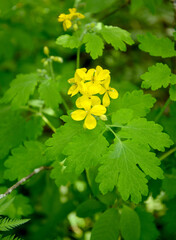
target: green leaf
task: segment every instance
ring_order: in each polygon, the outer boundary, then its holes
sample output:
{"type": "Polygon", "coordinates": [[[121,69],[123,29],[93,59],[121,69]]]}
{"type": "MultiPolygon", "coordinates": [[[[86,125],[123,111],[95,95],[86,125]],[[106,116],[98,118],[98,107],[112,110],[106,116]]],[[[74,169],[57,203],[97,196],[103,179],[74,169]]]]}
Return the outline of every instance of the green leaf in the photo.
{"type": "Polygon", "coordinates": [[[11,103],[14,108],[18,108],[21,106],[25,105],[29,99],[30,95],[32,95],[34,92],[35,88],[37,85],[39,78],[38,74],[32,73],[30,74],[21,74],[17,75],[16,79],[15,79],[11,82],[10,87],[7,91],[4,96],[1,100],[1,102],[6,103],[12,102],[11,103]]]}
{"type": "Polygon", "coordinates": [[[39,90],[40,98],[45,101],[46,108],[47,107],[49,107],[55,109],[59,106],[57,105],[62,102],[62,99],[59,93],[58,87],[56,83],[53,79],[45,79],[47,80],[43,80],[39,87],[38,92],[39,90]]]}
{"type": "Polygon", "coordinates": [[[80,174],[84,169],[92,167],[97,165],[100,161],[102,155],[106,150],[108,143],[104,136],[102,134],[102,129],[97,126],[95,130],[89,131],[91,130],[86,130],[82,133],[72,139],[64,149],[64,154],[68,156],[66,159],[65,165],[67,166],[67,171],[69,172],[73,172],[77,174],[80,174]]]}
{"type": "Polygon", "coordinates": [[[132,109],[125,109],[122,108],[118,110],[112,114],[112,122],[114,125],[118,124],[116,125],[121,124],[125,124],[127,123],[134,118],[134,113],[132,109]]]}
{"type": "Polygon", "coordinates": [[[159,232],[156,227],[154,222],[154,218],[151,213],[146,212],[142,207],[139,207],[135,209],[135,210],[139,216],[141,229],[140,240],[154,240],[158,239],[159,233],[159,232]]]}
{"type": "Polygon", "coordinates": [[[50,177],[55,180],[56,185],[59,187],[62,185],[65,185],[69,183],[67,182],[74,182],[77,178],[78,176],[75,174],[67,172],[65,166],[59,161],[55,161],[52,165],[53,169],[51,171],[50,177]]]}
{"type": "Polygon", "coordinates": [[[85,201],[79,205],[78,206],[76,210],[77,216],[83,218],[87,217],[91,217],[93,215],[98,212],[104,211],[106,208],[106,206],[100,202],[94,199],[89,199],[85,201]]]}
{"type": "Polygon", "coordinates": [[[122,138],[126,138],[133,139],[140,143],[147,144],[148,144],[154,149],[156,149],[160,151],[165,151],[165,147],[170,147],[173,143],[169,136],[165,133],[162,132],[163,129],[161,125],[157,124],[156,124],[152,121],[148,121],[144,118],[140,118],[138,119],[134,119],[127,124],[126,126],[122,126],[122,128],[120,132],[119,131],[119,136],[122,138]]]}
{"type": "Polygon", "coordinates": [[[99,173],[96,179],[100,184],[100,189],[103,194],[107,193],[108,191],[112,191],[116,185],[122,197],[125,202],[131,194],[131,200],[136,203],[141,202],[141,194],[147,195],[148,191],[146,175],[148,175],[155,179],[163,177],[162,170],[157,166],[161,163],[157,157],[156,159],[155,153],[149,152],[150,148],[143,144],[139,144],[133,141],[122,141],[115,140],[114,144],[111,145],[108,152],[103,156],[102,161],[102,165],[99,169],[99,173]]]}
{"type": "Polygon", "coordinates": [[[133,113],[135,117],[143,117],[147,115],[147,114],[153,106],[156,100],[149,94],[144,94],[142,90],[135,90],[132,92],[126,92],[123,96],[119,96],[119,97],[117,100],[117,101],[111,103],[110,108],[111,112],[112,110],[113,112],[123,108],[133,110],[133,113]]]}
{"type": "Polygon", "coordinates": [[[131,0],[131,10],[133,14],[135,12],[142,7],[146,7],[153,13],[155,13],[158,8],[158,7],[162,2],[162,0],[131,0]]]}
{"type": "Polygon", "coordinates": [[[87,53],[90,53],[90,56],[93,58],[91,59],[95,59],[97,58],[103,54],[104,45],[103,41],[99,36],[95,34],[88,33],[84,35],[83,41],[85,44],[85,49],[87,53]]]}
{"type": "Polygon", "coordinates": [[[16,179],[20,180],[21,179],[31,173],[34,169],[43,165],[46,164],[47,161],[44,155],[45,147],[42,143],[35,141],[24,142],[24,146],[22,145],[12,150],[12,156],[10,156],[5,162],[5,166],[9,169],[5,170],[4,177],[9,180],[12,181],[16,179]]]}
{"type": "MultiPolygon", "coordinates": [[[[27,217],[28,215],[33,213],[33,210],[29,202],[29,198],[22,195],[23,194],[17,194],[17,196],[14,190],[7,198],[9,199],[9,201],[13,200],[12,202],[7,209],[4,210],[3,215],[5,215],[9,217],[10,218],[19,218],[23,216],[27,217]]],[[[1,188],[0,188],[0,192],[6,192],[1,188]]]]}
{"type": "Polygon", "coordinates": [[[39,116],[33,115],[26,123],[26,127],[25,125],[26,131],[25,129],[27,139],[30,140],[34,140],[38,138],[38,137],[42,135],[44,123],[41,117],[39,116]]]}
{"type": "Polygon", "coordinates": [[[119,235],[119,227],[120,217],[118,212],[117,209],[113,208],[106,210],[100,217],[97,222],[96,222],[92,231],[91,238],[91,240],[117,240],[119,235]]]}
{"type": "Polygon", "coordinates": [[[82,123],[78,122],[72,120],[71,117],[66,117],[64,120],[68,122],[56,130],[56,133],[53,134],[52,138],[51,138],[46,141],[46,145],[48,146],[47,151],[47,157],[52,160],[63,160],[62,155],[63,150],[65,147],[73,138],[75,136],[82,131],[83,131],[82,123]]]}
{"type": "Polygon", "coordinates": [[[174,198],[176,195],[176,168],[175,170],[173,167],[172,172],[171,174],[166,174],[165,178],[163,180],[162,187],[163,189],[166,193],[169,198],[170,199],[174,198]]]}
{"type": "Polygon", "coordinates": [[[149,53],[152,56],[159,56],[165,58],[176,56],[176,52],[174,48],[174,42],[173,42],[168,38],[158,38],[154,35],[150,33],[148,33],[144,35],[138,35],[138,40],[140,43],[139,48],[144,51],[149,53]]]}
{"type": "Polygon", "coordinates": [[[170,98],[172,101],[176,101],[176,85],[172,85],[169,90],[170,98]]]}
{"type": "Polygon", "coordinates": [[[19,226],[29,221],[29,219],[13,219],[3,218],[5,219],[0,218],[0,231],[9,231],[9,230],[19,226]]]}
{"type": "Polygon", "coordinates": [[[14,200],[14,198],[12,198],[9,200],[6,199],[8,198],[2,198],[4,199],[0,199],[0,215],[4,214],[4,211],[11,205],[14,200]]]}
{"type": "Polygon", "coordinates": [[[173,74],[172,74],[170,69],[167,64],[157,63],[157,64],[152,66],[148,68],[148,72],[147,72],[142,75],[141,76],[142,81],[143,79],[142,86],[142,87],[147,89],[150,88],[153,90],[156,90],[162,87],[166,88],[170,84],[176,84],[176,76],[173,74]]]}
{"type": "Polygon", "coordinates": [[[139,240],[140,238],[140,234],[141,230],[140,221],[138,216],[136,212],[132,209],[126,206],[124,206],[122,210],[122,212],[120,222],[120,229],[122,236],[124,239],[125,240],[139,240]]]}
{"type": "Polygon", "coordinates": [[[77,38],[77,37],[73,35],[73,36],[66,34],[65,35],[61,35],[61,36],[57,38],[56,43],[58,45],[60,45],[66,48],[71,48],[69,49],[78,48],[80,44],[80,42],[79,38],[77,38]]]}
{"type": "Polygon", "coordinates": [[[118,27],[108,26],[103,26],[101,30],[100,29],[100,33],[104,39],[107,43],[112,45],[116,50],[120,49],[122,51],[126,51],[126,44],[132,45],[134,42],[131,37],[129,32],[128,32],[125,30],[118,27]]]}
{"type": "Polygon", "coordinates": [[[0,111],[0,147],[0,159],[2,159],[8,155],[10,149],[11,149],[18,146],[18,145],[22,143],[22,142],[25,138],[25,123],[24,119],[20,116],[18,112],[14,112],[10,110],[9,109],[9,108],[2,107],[0,111]]]}

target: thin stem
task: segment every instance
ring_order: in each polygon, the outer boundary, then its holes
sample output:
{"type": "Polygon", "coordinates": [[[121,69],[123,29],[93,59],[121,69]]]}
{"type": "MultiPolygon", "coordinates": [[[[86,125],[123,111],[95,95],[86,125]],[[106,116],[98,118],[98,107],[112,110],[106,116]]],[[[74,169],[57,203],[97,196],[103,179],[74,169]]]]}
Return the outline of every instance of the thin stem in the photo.
{"type": "Polygon", "coordinates": [[[159,158],[160,160],[161,161],[165,159],[176,151],[176,147],[173,148],[169,150],[169,151],[165,153],[159,158]]]}
{"type": "Polygon", "coordinates": [[[40,115],[45,123],[48,125],[53,132],[56,132],[56,129],[48,119],[41,113],[40,114],[40,115]]]}
{"type": "Polygon", "coordinates": [[[106,128],[113,133],[113,134],[118,141],[121,142],[120,138],[117,136],[117,135],[112,129],[109,125],[106,125],[106,128]]]}
{"type": "Polygon", "coordinates": [[[77,50],[77,55],[76,68],[78,69],[80,66],[80,55],[81,45],[80,45],[77,50]]]}
{"type": "Polygon", "coordinates": [[[51,170],[52,168],[53,167],[42,166],[41,167],[34,169],[34,171],[30,174],[27,176],[23,178],[15,184],[8,189],[4,194],[0,194],[0,199],[1,199],[7,196],[8,195],[14,190],[22,184],[24,183],[33,176],[44,170],[51,170]]]}
{"type": "Polygon", "coordinates": [[[158,114],[155,119],[155,122],[158,122],[160,118],[169,104],[170,104],[171,101],[169,97],[167,100],[158,114]]]}
{"type": "Polygon", "coordinates": [[[49,67],[52,79],[53,80],[55,80],[55,77],[53,67],[52,61],[53,60],[49,59],[49,67]]]}

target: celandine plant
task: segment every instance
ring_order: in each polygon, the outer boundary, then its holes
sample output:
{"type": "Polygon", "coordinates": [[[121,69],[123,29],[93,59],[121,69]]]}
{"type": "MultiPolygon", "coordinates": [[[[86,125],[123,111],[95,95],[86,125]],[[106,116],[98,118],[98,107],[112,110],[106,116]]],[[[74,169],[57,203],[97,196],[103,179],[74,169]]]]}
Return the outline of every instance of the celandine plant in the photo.
{"type": "MultiPolygon", "coordinates": [[[[163,127],[158,123],[161,119],[165,110],[171,102],[176,100],[176,77],[167,64],[158,63],[148,68],[148,72],[141,75],[142,83],[142,88],[154,90],[169,87],[169,97],[161,109],[147,116],[156,101],[150,93],[145,93],[141,90],[136,90],[122,94],[115,87],[111,87],[111,69],[107,70],[98,65],[94,68],[87,69],[82,63],[81,54],[84,50],[94,60],[103,55],[104,43],[111,44],[115,50],[124,51],[134,43],[129,32],[119,27],[106,25],[90,17],[88,13],[82,14],[75,8],[70,8],[68,14],[62,13],[58,16],[58,21],[68,33],[57,37],[56,44],[66,48],[77,49],[76,66],[75,72],[72,77],[67,79],[69,84],[54,72],[53,64],[63,64],[63,57],[50,55],[50,49],[45,45],[44,50],[45,57],[42,61],[44,68],[28,74],[19,74],[11,83],[1,100],[4,115],[0,120],[3,138],[1,154],[2,164],[3,185],[0,196],[0,231],[6,231],[28,221],[28,219],[19,220],[6,218],[5,216],[13,217],[11,205],[15,209],[18,205],[15,200],[28,207],[24,213],[18,212],[17,217],[28,216],[33,212],[25,196],[17,192],[28,179],[32,180],[34,175],[38,175],[43,187],[47,189],[44,198],[52,206],[52,201],[48,199],[52,188],[55,189],[54,198],[58,199],[55,208],[59,206],[60,216],[55,216],[54,221],[56,228],[54,235],[44,236],[40,239],[70,239],[115,240],[119,239],[132,240],[151,240],[158,239],[159,232],[154,222],[156,218],[148,211],[151,206],[155,210],[154,201],[150,193],[150,185],[155,186],[159,181],[158,193],[160,200],[158,206],[162,206],[162,200],[169,191],[170,179],[174,179],[175,173],[172,167],[164,173],[160,166],[161,160],[165,159],[176,151],[176,147],[166,150],[172,146],[174,142],[167,133],[163,132],[163,127]],[[49,175],[52,179],[46,181],[39,173],[45,170],[49,170],[45,177],[49,175]],[[11,188],[6,180],[15,182],[11,188]],[[60,223],[67,219],[66,225],[60,223]]],[[[153,56],[167,58],[175,56],[174,43],[168,38],[158,38],[152,34],[138,35],[139,48],[153,56]]],[[[35,186],[35,181],[29,186],[30,192],[35,186]]],[[[163,207],[161,215],[166,212],[166,207],[163,207]]],[[[176,192],[175,191],[170,199],[174,199],[176,192]]],[[[33,227],[32,219],[28,224],[33,227]]],[[[50,214],[48,208],[45,213],[50,214]]],[[[171,236],[175,236],[172,229],[171,236]]],[[[170,198],[169,193],[166,199],[170,198]]],[[[114,82],[112,77],[112,86],[114,82]]]]}

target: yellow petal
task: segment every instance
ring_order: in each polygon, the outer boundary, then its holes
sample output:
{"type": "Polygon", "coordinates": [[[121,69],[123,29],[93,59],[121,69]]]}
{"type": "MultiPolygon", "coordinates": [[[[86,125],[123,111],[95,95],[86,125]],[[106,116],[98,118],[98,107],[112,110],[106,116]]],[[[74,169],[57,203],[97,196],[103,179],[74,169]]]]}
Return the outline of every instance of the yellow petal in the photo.
{"type": "Polygon", "coordinates": [[[82,108],[83,108],[87,111],[89,111],[91,107],[91,100],[86,96],[82,96],[81,101],[82,108]]]}
{"type": "Polygon", "coordinates": [[[71,14],[76,13],[76,8],[69,8],[69,11],[71,14]]]}
{"type": "Polygon", "coordinates": [[[66,27],[66,29],[68,29],[72,26],[72,22],[68,19],[67,18],[64,22],[64,23],[66,27]]]}
{"type": "Polygon", "coordinates": [[[68,95],[70,95],[74,92],[77,87],[78,86],[74,84],[74,85],[71,86],[68,91],[68,95]]]}
{"type": "Polygon", "coordinates": [[[82,19],[86,17],[83,15],[84,14],[79,13],[76,14],[79,19],[82,19]]]}
{"type": "Polygon", "coordinates": [[[78,69],[76,70],[76,74],[82,79],[84,80],[86,75],[85,73],[85,69],[84,68],[82,69],[78,69]]]}
{"type": "Polygon", "coordinates": [[[89,113],[86,117],[85,121],[84,122],[84,127],[90,130],[95,128],[97,123],[96,124],[96,119],[90,114],[89,113]]]}
{"type": "Polygon", "coordinates": [[[92,107],[93,106],[102,104],[101,103],[101,101],[99,97],[97,96],[91,96],[92,107]]]}
{"type": "Polygon", "coordinates": [[[103,97],[103,104],[106,108],[107,107],[110,105],[110,99],[107,93],[108,92],[106,92],[103,97]]]}
{"type": "Polygon", "coordinates": [[[91,105],[91,99],[90,99],[86,96],[83,96],[79,97],[76,101],[76,106],[79,108],[83,108],[88,111],[90,109],[91,105]]]}
{"type": "Polygon", "coordinates": [[[104,87],[108,90],[109,88],[110,80],[110,76],[108,76],[104,81],[103,83],[104,87]]]}
{"type": "Polygon", "coordinates": [[[100,116],[106,113],[106,109],[105,106],[101,105],[95,105],[95,107],[94,105],[90,111],[91,114],[98,116],[100,116]]]}
{"type": "Polygon", "coordinates": [[[91,95],[98,94],[101,90],[102,86],[99,84],[91,82],[87,82],[86,85],[88,94],[91,95]]]}
{"type": "Polygon", "coordinates": [[[71,115],[72,119],[76,121],[80,121],[84,119],[85,118],[87,113],[85,112],[87,111],[81,110],[75,110],[75,111],[71,113],[71,115]]]}
{"type": "Polygon", "coordinates": [[[70,78],[69,80],[68,78],[68,83],[69,83],[72,84],[70,83],[75,83],[75,79],[74,78],[70,78]]]}
{"type": "Polygon", "coordinates": [[[109,96],[113,99],[117,99],[119,94],[118,94],[117,90],[113,88],[109,88],[109,92],[108,90],[109,96]]]}
{"type": "Polygon", "coordinates": [[[60,22],[62,22],[66,19],[66,15],[64,14],[60,14],[58,18],[59,23],[60,22]]]}
{"type": "Polygon", "coordinates": [[[86,75],[86,80],[92,80],[93,77],[95,72],[95,69],[89,69],[86,75]]]}

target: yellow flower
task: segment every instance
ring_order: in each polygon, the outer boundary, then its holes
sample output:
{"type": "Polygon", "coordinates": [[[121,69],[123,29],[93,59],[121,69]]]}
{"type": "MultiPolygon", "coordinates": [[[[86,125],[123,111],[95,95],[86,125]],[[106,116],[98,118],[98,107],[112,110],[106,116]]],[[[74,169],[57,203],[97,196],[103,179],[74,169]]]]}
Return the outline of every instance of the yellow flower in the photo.
{"type": "Polygon", "coordinates": [[[59,22],[63,22],[63,27],[65,31],[70,28],[71,28],[72,24],[72,20],[79,18],[77,19],[83,19],[85,16],[82,14],[75,11],[77,11],[76,8],[70,8],[69,10],[70,14],[65,14],[63,13],[59,15],[58,20],[59,22]]]}
{"type": "Polygon", "coordinates": [[[97,96],[92,96],[84,95],[80,97],[76,100],[76,106],[79,108],[83,108],[83,107],[85,103],[85,102],[89,102],[89,105],[93,106],[98,105],[102,104],[101,103],[101,101],[99,97],[97,96]]]}
{"type": "Polygon", "coordinates": [[[67,14],[68,15],[64,14],[60,14],[58,18],[59,23],[60,22],[63,22],[63,26],[64,30],[65,31],[71,27],[72,25],[71,19],[71,15],[67,14]]]}
{"type": "Polygon", "coordinates": [[[73,112],[71,114],[72,119],[76,121],[80,121],[84,119],[84,128],[90,129],[90,130],[95,128],[97,123],[95,117],[93,116],[100,116],[106,113],[106,108],[102,105],[96,105],[91,108],[91,105],[89,101],[84,101],[82,104],[82,108],[84,108],[84,110],[76,110],[73,112]]]}
{"type": "Polygon", "coordinates": [[[77,69],[75,73],[74,78],[69,79],[68,82],[74,84],[69,88],[68,93],[68,95],[74,96],[75,95],[79,92],[83,92],[84,86],[85,76],[85,72],[88,70],[85,68],[80,68],[82,69],[77,69]]]}
{"type": "Polygon", "coordinates": [[[100,93],[100,94],[104,94],[103,99],[103,104],[106,108],[107,107],[110,105],[110,98],[115,99],[117,99],[119,94],[118,93],[116,89],[112,88],[109,86],[110,82],[110,77],[108,77],[103,85],[104,87],[104,88],[100,93]]]}
{"type": "Polygon", "coordinates": [[[103,84],[106,80],[110,73],[109,70],[105,70],[103,69],[99,66],[97,66],[96,69],[92,69],[88,70],[87,74],[86,75],[86,80],[90,81],[86,83],[86,87],[89,89],[89,93],[93,94],[97,94],[101,92],[103,89],[102,90],[102,85],[100,84],[103,84]]]}

